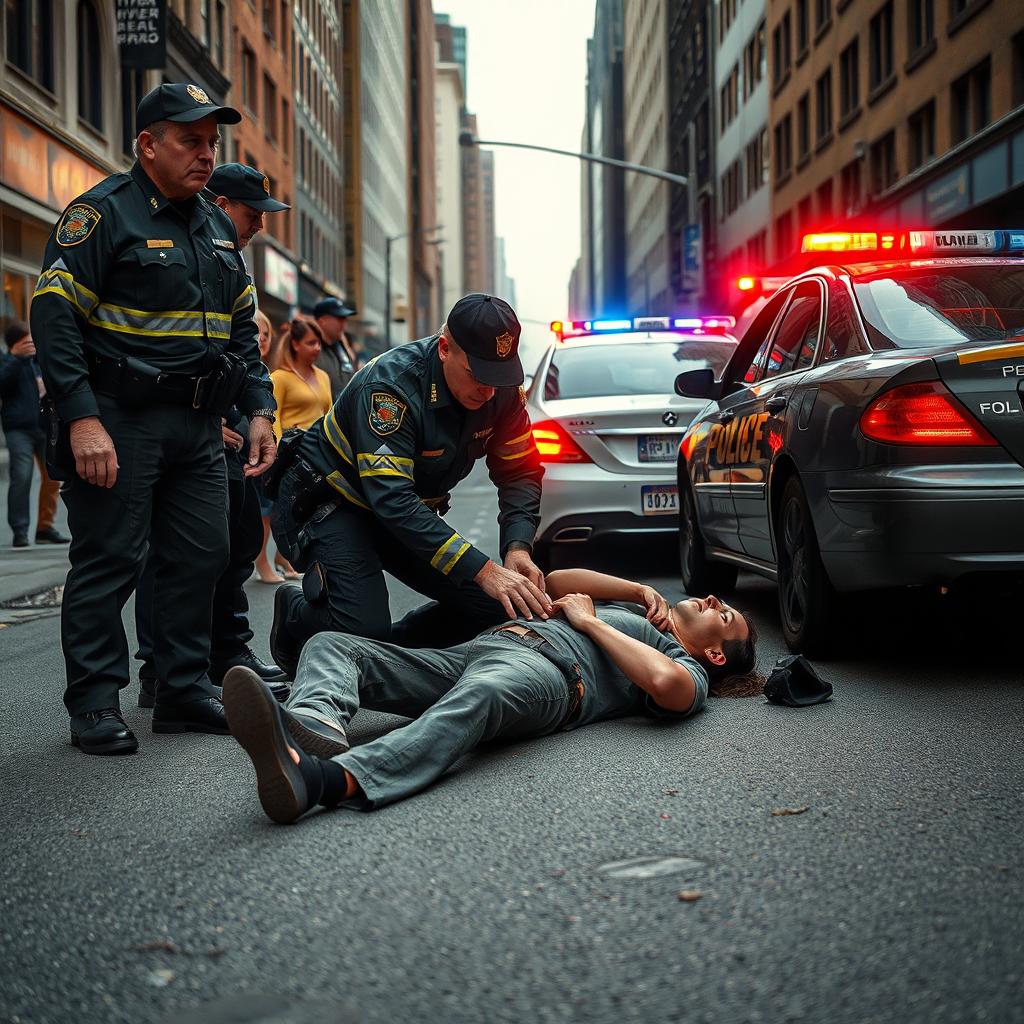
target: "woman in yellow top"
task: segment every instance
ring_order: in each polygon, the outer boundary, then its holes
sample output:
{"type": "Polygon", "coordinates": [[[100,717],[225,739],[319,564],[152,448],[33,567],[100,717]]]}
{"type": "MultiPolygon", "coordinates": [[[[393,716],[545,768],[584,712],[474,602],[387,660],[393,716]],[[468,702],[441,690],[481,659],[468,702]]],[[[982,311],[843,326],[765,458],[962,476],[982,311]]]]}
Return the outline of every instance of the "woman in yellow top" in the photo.
{"type": "Polygon", "coordinates": [[[281,350],[281,362],[279,367],[270,374],[277,406],[275,432],[279,439],[283,431],[292,427],[308,428],[330,410],[332,404],[329,374],[314,364],[321,351],[322,335],[319,325],[313,321],[293,319],[281,350]]]}

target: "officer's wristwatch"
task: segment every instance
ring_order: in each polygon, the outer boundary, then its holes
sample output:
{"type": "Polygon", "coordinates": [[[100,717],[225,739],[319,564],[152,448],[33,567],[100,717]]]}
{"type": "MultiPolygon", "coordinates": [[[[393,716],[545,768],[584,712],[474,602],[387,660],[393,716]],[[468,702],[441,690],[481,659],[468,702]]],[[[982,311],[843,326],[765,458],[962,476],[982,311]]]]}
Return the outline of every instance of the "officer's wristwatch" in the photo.
{"type": "Polygon", "coordinates": [[[261,417],[267,419],[272,424],[276,422],[275,410],[268,408],[262,408],[253,411],[250,415],[250,419],[257,417],[261,417]]]}

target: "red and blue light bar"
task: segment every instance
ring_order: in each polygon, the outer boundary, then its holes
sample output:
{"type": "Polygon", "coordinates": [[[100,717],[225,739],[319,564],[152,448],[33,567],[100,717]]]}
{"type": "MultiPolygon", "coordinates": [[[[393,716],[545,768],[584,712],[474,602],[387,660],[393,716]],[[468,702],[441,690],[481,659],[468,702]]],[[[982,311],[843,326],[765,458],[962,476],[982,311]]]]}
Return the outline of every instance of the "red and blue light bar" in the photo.
{"type": "Polygon", "coordinates": [[[805,233],[802,240],[801,253],[871,253],[915,255],[928,254],[933,255],[965,253],[974,254],[1024,253],[1024,230],[995,230],[966,229],[962,230],[933,230],[888,232],[866,231],[805,233]]]}
{"type": "Polygon", "coordinates": [[[561,321],[551,321],[550,328],[561,340],[572,337],[629,332],[681,331],[696,334],[708,334],[723,333],[735,327],[735,318],[727,315],[678,317],[662,316],[643,316],[632,318],[561,321]]]}

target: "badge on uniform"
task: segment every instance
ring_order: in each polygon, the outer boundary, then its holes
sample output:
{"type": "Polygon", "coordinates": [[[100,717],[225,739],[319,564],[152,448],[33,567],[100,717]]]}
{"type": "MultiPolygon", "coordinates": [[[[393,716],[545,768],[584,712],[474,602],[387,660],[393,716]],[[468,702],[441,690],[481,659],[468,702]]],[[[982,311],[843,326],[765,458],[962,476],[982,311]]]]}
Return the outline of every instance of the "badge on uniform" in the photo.
{"type": "Polygon", "coordinates": [[[56,233],[56,242],[63,247],[69,247],[80,244],[87,239],[101,219],[102,215],[93,207],[83,203],[76,203],[65,212],[58,225],[56,233]]]}
{"type": "Polygon", "coordinates": [[[386,436],[398,430],[401,425],[407,405],[392,395],[387,393],[376,392],[371,394],[371,407],[368,420],[371,429],[380,436],[386,436]]]}

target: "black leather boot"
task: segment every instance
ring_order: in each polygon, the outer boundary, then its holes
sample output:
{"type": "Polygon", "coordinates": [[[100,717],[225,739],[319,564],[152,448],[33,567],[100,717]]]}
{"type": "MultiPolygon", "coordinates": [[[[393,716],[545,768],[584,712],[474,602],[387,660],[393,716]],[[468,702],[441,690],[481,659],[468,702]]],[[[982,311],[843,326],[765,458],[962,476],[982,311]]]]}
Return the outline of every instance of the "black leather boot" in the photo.
{"type": "Polygon", "coordinates": [[[134,753],[138,748],[138,740],[122,719],[120,711],[116,708],[106,708],[72,717],[70,722],[71,742],[85,753],[97,755],[123,754],[134,753]]]}

